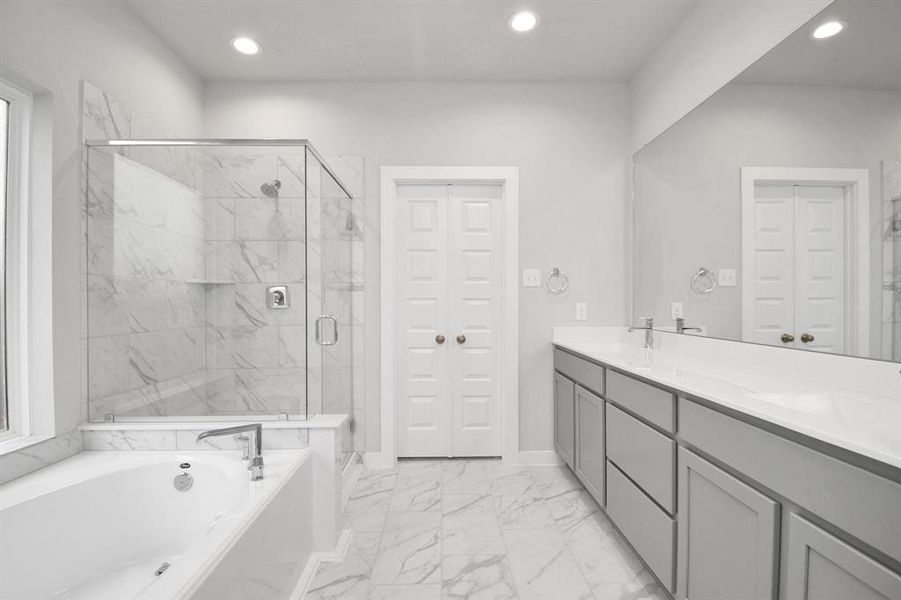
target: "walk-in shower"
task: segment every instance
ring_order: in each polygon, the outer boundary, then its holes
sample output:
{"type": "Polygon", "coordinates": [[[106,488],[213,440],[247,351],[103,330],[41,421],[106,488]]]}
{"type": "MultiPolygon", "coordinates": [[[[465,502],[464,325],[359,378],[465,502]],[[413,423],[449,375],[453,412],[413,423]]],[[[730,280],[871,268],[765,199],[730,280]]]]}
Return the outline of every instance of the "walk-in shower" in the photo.
{"type": "Polygon", "coordinates": [[[350,326],[352,287],[351,194],[307,140],[102,140],[87,142],[86,245],[87,404],[89,421],[218,418],[300,419],[323,413],[353,413],[352,330],[350,326]],[[280,302],[270,302],[274,290],[281,291],[280,302]]]}

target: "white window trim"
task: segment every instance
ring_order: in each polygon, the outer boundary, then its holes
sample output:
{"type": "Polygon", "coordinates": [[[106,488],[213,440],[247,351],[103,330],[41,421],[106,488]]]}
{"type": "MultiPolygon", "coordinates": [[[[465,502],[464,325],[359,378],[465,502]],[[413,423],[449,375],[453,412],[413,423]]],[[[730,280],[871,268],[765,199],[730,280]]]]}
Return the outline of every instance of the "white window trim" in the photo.
{"type": "Polygon", "coordinates": [[[54,436],[52,333],[52,253],[51,147],[52,126],[48,100],[41,103],[41,112],[48,122],[36,124],[34,117],[37,101],[33,94],[5,80],[0,80],[0,95],[10,101],[8,154],[10,158],[8,174],[6,265],[7,271],[6,294],[6,339],[8,430],[0,434],[0,455],[15,451],[54,436]]]}

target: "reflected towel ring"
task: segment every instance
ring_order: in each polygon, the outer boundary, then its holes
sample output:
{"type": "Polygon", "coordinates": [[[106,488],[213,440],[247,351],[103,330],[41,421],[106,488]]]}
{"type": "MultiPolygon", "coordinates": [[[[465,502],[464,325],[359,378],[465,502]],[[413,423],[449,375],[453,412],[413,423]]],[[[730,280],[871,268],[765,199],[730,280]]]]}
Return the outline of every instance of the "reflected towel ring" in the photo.
{"type": "Polygon", "coordinates": [[[712,293],[717,288],[718,284],[717,278],[714,272],[704,267],[699,267],[698,271],[691,276],[690,287],[693,292],[704,295],[712,293]]]}
{"type": "Polygon", "coordinates": [[[544,286],[546,290],[553,294],[562,294],[567,291],[569,284],[568,277],[560,269],[555,267],[547,274],[544,280],[544,286]]]}

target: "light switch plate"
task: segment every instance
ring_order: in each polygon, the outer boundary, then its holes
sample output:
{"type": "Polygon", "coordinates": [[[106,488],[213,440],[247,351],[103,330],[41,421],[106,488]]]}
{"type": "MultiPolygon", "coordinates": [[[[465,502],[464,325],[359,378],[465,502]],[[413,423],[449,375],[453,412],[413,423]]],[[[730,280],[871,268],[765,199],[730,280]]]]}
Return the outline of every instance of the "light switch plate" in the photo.
{"type": "Polygon", "coordinates": [[[588,319],[588,307],[587,303],[581,302],[576,303],[576,315],[575,317],[577,321],[584,321],[588,319]]]}
{"type": "Polygon", "coordinates": [[[680,302],[672,302],[671,305],[671,318],[674,320],[678,318],[683,318],[684,314],[683,313],[683,304],[680,302]]]}
{"type": "Polygon", "coordinates": [[[539,287],[541,284],[541,273],[540,269],[523,269],[522,274],[522,283],[523,287],[539,287]]]}
{"type": "Polygon", "coordinates": [[[735,287],[737,284],[737,273],[735,269],[719,269],[717,273],[717,280],[719,285],[723,287],[735,287]]]}

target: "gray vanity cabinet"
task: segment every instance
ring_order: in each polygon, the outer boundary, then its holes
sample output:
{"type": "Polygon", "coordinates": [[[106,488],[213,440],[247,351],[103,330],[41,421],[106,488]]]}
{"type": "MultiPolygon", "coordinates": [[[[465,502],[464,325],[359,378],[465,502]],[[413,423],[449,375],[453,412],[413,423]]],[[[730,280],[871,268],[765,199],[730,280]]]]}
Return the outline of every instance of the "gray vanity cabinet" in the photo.
{"type": "Polygon", "coordinates": [[[677,597],[695,600],[721,600],[725,598],[748,600],[776,600],[776,566],[778,543],[777,533],[779,504],[681,446],[678,452],[678,481],[679,493],[677,597]]]}
{"type": "Polygon", "coordinates": [[[588,491],[600,505],[604,506],[605,452],[604,437],[605,433],[604,412],[604,400],[588,390],[576,385],[575,390],[576,415],[575,420],[576,441],[575,464],[574,471],[588,491]]]}
{"type": "Polygon", "coordinates": [[[789,534],[787,568],[785,574],[786,600],[901,600],[901,577],[798,515],[789,516],[789,534]]]}
{"type": "Polygon", "coordinates": [[[575,441],[575,386],[573,382],[556,372],[554,378],[554,438],[555,448],[558,454],[570,468],[574,469],[575,441]]]}

